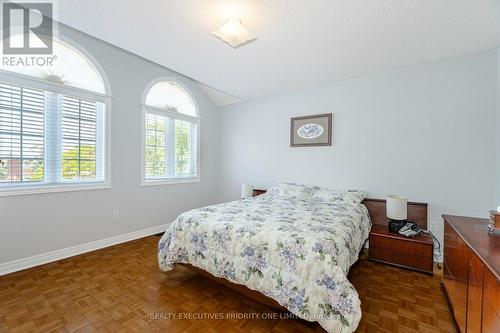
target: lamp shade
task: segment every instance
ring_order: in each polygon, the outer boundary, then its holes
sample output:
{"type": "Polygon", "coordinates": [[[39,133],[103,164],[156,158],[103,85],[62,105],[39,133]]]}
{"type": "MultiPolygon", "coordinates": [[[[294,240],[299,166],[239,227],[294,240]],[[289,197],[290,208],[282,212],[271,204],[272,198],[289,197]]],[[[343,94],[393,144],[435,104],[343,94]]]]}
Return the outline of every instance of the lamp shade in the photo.
{"type": "Polygon", "coordinates": [[[402,196],[394,195],[388,195],[386,198],[386,215],[389,219],[394,220],[407,220],[407,198],[402,196]]]}
{"type": "Polygon", "coordinates": [[[254,186],[252,185],[247,184],[243,184],[241,190],[241,198],[243,199],[252,197],[253,195],[254,186]]]}

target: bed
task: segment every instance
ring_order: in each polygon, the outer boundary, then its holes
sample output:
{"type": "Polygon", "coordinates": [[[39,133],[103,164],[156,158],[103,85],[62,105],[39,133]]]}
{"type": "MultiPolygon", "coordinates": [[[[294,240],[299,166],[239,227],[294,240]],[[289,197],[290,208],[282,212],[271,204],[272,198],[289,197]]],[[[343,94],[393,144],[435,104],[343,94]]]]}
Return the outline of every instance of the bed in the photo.
{"type": "Polygon", "coordinates": [[[361,203],[366,194],[359,191],[337,191],[291,184],[279,184],[261,196],[195,209],[181,214],[171,225],[159,242],[159,267],[165,271],[172,270],[177,263],[188,264],[209,273],[214,276],[256,291],[275,301],[292,313],[308,321],[317,321],[327,332],[354,332],[361,317],[360,301],[356,291],[347,278],[349,268],[358,258],[359,253],[368,236],[371,226],[370,216],[367,207],[361,203]]]}

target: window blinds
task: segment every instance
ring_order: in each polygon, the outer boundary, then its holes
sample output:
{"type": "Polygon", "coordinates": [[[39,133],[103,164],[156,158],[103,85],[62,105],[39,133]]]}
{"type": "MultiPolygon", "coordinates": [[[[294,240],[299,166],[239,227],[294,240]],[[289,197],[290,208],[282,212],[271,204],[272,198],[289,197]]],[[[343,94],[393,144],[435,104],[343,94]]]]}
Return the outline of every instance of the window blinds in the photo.
{"type": "Polygon", "coordinates": [[[177,119],[172,116],[161,115],[157,113],[150,112],[146,112],[145,163],[146,179],[183,178],[193,178],[198,176],[198,170],[197,129],[197,123],[193,118],[193,121],[177,119]]]}
{"type": "Polygon", "coordinates": [[[1,82],[0,88],[0,182],[16,183],[17,182],[35,182],[44,180],[44,95],[43,91],[25,88],[1,82]]]}
{"type": "Polygon", "coordinates": [[[104,181],[104,107],[103,103],[42,90],[37,90],[2,82],[0,86],[0,185],[47,184],[94,182],[104,181]]]}
{"type": "Polygon", "coordinates": [[[149,113],[148,112],[146,122],[146,177],[149,178],[161,177],[166,175],[166,152],[167,148],[166,146],[167,134],[166,130],[167,126],[167,118],[149,113]]]}
{"type": "Polygon", "coordinates": [[[80,100],[82,99],[67,96],[63,96],[62,109],[62,178],[67,180],[84,179],[95,179],[97,171],[96,164],[96,143],[97,139],[96,132],[96,124],[97,120],[96,113],[96,103],[80,100]]]}
{"type": "Polygon", "coordinates": [[[197,175],[196,140],[196,124],[191,122],[175,119],[175,143],[174,162],[170,167],[175,169],[176,175],[180,177],[192,177],[197,175]]]}

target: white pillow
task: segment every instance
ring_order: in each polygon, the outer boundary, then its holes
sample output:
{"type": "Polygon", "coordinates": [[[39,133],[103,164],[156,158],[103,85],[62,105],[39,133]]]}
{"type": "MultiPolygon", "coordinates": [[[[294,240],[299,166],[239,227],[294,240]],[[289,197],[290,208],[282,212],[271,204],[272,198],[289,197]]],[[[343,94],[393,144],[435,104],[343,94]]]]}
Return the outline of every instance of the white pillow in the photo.
{"type": "Polygon", "coordinates": [[[291,183],[279,183],[269,189],[266,193],[266,195],[278,198],[286,199],[303,200],[311,200],[311,194],[312,188],[304,185],[299,185],[291,183]]]}
{"type": "Polygon", "coordinates": [[[344,201],[345,202],[361,203],[367,195],[366,191],[351,190],[343,191],[327,189],[325,188],[315,187],[312,192],[311,195],[312,200],[314,200],[327,203],[340,202],[344,201]]]}

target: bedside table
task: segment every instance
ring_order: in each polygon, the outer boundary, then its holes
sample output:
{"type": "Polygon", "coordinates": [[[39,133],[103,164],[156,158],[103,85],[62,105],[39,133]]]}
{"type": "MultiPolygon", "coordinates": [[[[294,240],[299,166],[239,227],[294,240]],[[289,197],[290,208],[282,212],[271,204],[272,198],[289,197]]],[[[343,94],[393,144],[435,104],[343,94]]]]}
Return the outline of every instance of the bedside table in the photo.
{"type": "Polygon", "coordinates": [[[253,197],[255,197],[266,193],[268,191],[266,190],[258,189],[254,189],[253,192],[253,197]]]}
{"type": "Polygon", "coordinates": [[[433,274],[433,241],[431,236],[426,234],[421,234],[413,238],[409,238],[389,231],[387,225],[382,225],[374,224],[369,235],[369,259],[375,261],[423,272],[429,274],[433,274]]]}

